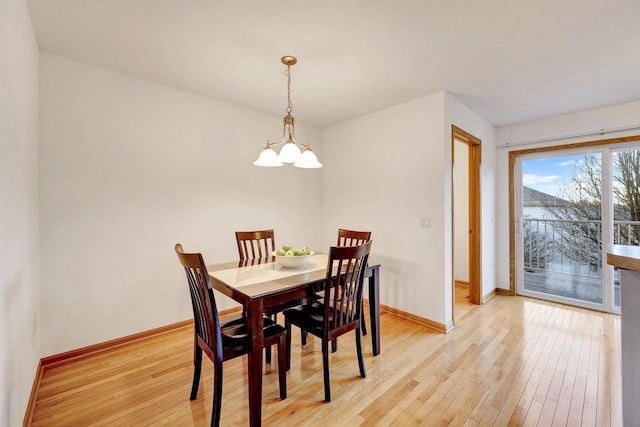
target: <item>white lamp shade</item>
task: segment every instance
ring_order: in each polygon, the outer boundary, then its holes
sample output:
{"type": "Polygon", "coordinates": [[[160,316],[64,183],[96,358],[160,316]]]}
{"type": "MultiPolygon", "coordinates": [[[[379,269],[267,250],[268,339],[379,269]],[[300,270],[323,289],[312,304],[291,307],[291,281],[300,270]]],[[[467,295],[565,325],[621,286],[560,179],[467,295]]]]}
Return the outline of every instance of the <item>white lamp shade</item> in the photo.
{"type": "Polygon", "coordinates": [[[300,160],[295,163],[294,162],[294,166],[300,168],[320,168],[323,166],[318,160],[315,154],[310,149],[306,149],[302,154],[300,160]]]}
{"type": "Polygon", "coordinates": [[[260,154],[259,157],[253,164],[257,166],[266,167],[278,167],[283,166],[283,163],[279,160],[277,155],[273,149],[269,148],[265,148],[260,154]]]}
{"type": "Polygon", "coordinates": [[[278,160],[283,163],[289,163],[287,164],[295,163],[301,159],[301,153],[298,147],[293,141],[289,140],[282,148],[278,156],[278,160]]]}

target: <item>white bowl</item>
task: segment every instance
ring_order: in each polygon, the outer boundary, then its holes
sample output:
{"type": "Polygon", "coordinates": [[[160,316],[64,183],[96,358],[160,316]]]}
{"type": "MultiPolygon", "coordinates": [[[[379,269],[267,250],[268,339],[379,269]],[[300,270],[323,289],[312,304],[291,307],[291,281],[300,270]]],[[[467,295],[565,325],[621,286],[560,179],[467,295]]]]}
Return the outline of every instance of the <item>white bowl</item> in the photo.
{"type": "Polygon", "coordinates": [[[272,254],[275,258],[277,263],[281,265],[282,267],[292,269],[299,268],[305,266],[309,260],[310,256],[314,255],[314,251],[310,251],[309,255],[299,256],[280,256],[276,255],[276,252],[272,252],[272,254]]]}

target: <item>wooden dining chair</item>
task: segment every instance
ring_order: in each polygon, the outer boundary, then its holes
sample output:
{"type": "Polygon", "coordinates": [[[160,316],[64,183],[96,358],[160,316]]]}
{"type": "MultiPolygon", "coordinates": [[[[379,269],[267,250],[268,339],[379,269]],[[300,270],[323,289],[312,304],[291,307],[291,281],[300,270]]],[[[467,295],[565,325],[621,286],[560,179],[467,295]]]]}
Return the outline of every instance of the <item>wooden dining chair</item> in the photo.
{"type": "MultiPolygon", "coordinates": [[[[369,231],[358,231],[343,229],[339,229],[338,232],[337,242],[336,246],[340,247],[357,246],[361,245],[370,240],[371,232],[369,231]]],[[[361,329],[363,335],[367,335],[366,324],[363,310],[361,321],[361,329]]],[[[317,300],[322,301],[324,292],[320,291],[313,297],[317,300]]],[[[303,332],[301,335],[302,344],[305,345],[306,343],[307,334],[303,332]]],[[[332,352],[337,351],[337,339],[332,342],[332,352]]]]}
{"type": "Polygon", "coordinates": [[[287,361],[287,370],[291,365],[291,325],[295,325],[322,340],[323,365],[325,398],[326,402],[331,402],[329,367],[329,342],[350,331],[355,331],[356,348],[361,378],[366,376],[360,332],[362,304],[362,291],[365,272],[372,242],[368,241],[360,246],[340,247],[331,247],[327,267],[327,272],[324,283],[325,297],[322,302],[316,300],[284,311],[287,345],[286,349],[287,361]]]}
{"type": "MultiPolygon", "coordinates": [[[[271,256],[271,253],[275,251],[275,234],[273,229],[268,230],[242,231],[235,232],[239,256],[240,261],[250,260],[260,258],[265,258],[271,256]]],[[[271,363],[271,350],[268,346],[265,350],[265,359],[267,363],[271,363]]],[[[277,323],[277,313],[270,313],[268,309],[266,314],[270,316],[273,321],[277,323]]]]}
{"type": "MultiPolygon", "coordinates": [[[[254,259],[270,257],[275,250],[275,234],[273,229],[267,230],[245,231],[235,231],[240,262],[254,259]]],[[[269,307],[265,309],[265,314],[271,317],[272,321],[277,323],[277,314],[287,308],[294,306],[304,301],[296,300],[273,307],[269,307]]],[[[271,363],[271,347],[265,348],[265,359],[267,363],[271,363]]]]}
{"type": "Polygon", "coordinates": [[[338,232],[337,246],[345,247],[346,246],[358,246],[363,244],[370,240],[371,235],[371,231],[358,231],[343,229],[339,229],[338,232]]]}
{"type": "Polygon", "coordinates": [[[239,231],[235,232],[240,261],[251,259],[262,258],[271,256],[271,253],[275,251],[275,246],[274,229],[269,230],[245,231],[239,231]]]}
{"type": "MultiPolygon", "coordinates": [[[[348,246],[358,246],[363,244],[370,240],[371,235],[371,231],[358,231],[343,229],[339,229],[338,232],[337,246],[343,247],[348,246]]],[[[365,321],[364,312],[363,310],[361,321],[361,327],[363,335],[367,335],[366,323],[365,321]]],[[[334,340],[333,344],[333,351],[337,350],[336,349],[336,343],[334,340]]]]}
{"type": "MultiPolygon", "coordinates": [[[[202,255],[198,253],[184,253],[181,244],[175,244],[175,251],[186,273],[194,316],[194,372],[190,400],[196,400],[200,379],[203,352],[211,359],[214,365],[213,403],[212,407],[211,426],[219,426],[221,411],[223,371],[223,362],[248,353],[251,340],[247,333],[246,318],[240,316],[221,324],[219,317],[211,283],[202,255]]],[[[280,398],[284,400],[287,395],[286,384],[285,329],[265,316],[263,323],[264,347],[278,344],[278,367],[280,398]]]]}

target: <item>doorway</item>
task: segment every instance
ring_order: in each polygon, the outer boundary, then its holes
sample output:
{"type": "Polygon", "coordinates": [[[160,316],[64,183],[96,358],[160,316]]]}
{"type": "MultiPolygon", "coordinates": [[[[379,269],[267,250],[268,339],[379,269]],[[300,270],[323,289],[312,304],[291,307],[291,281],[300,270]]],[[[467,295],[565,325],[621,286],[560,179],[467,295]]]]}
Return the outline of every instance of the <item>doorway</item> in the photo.
{"type": "Polygon", "coordinates": [[[481,140],[452,124],[452,253],[454,322],[456,314],[456,302],[460,304],[467,300],[469,304],[482,304],[481,265],[481,234],[480,221],[481,217],[480,194],[480,180],[481,140]]]}

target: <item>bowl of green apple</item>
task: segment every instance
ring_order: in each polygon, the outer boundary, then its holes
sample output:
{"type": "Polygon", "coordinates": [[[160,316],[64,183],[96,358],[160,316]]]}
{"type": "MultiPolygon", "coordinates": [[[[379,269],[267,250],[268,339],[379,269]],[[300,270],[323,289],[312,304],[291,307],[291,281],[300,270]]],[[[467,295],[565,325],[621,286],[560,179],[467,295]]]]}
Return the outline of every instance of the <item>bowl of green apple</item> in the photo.
{"type": "Polygon", "coordinates": [[[289,244],[285,244],[278,250],[271,253],[275,258],[277,263],[283,267],[293,269],[302,267],[307,264],[310,256],[314,255],[314,252],[310,250],[308,246],[304,246],[296,249],[289,244]]]}

